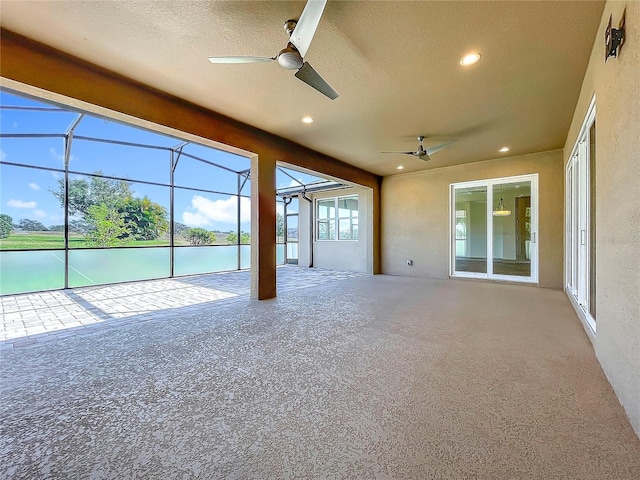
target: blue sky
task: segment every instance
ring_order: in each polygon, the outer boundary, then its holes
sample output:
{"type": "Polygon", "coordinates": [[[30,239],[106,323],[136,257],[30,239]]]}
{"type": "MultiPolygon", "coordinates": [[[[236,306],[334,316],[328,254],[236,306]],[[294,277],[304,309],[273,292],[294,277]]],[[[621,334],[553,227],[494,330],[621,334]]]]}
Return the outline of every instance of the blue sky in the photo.
{"type": "MultiPolygon", "coordinates": [[[[168,184],[170,155],[168,151],[100,143],[75,138],[71,148],[70,171],[85,173],[100,171],[107,175],[131,179],[134,196],[146,196],[169,210],[170,188],[134,182],[138,180],[168,184]]],[[[175,220],[190,226],[222,231],[235,230],[237,214],[237,197],[231,194],[237,191],[237,174],[182,156],[175,171],[175,185],[217,191],[223,194],[214,194],[176,188],[175,193],[175,220]]],[[[0,212],[10,215],[15,223],[24,218],[37,220],[48,226],[64,223],[63,209],[50,190],[56,190],[63,173],[5,165],[0,167],[0,212]]],[[[64,168],[63,158],[64,146],[62,138],[1,138],[0,157],[2,161],[60,169],[64,168]]],[[[63,134],[79,114],[71,111],[25,111],[2,109],[0,120],[0,131],[4,134],[26,133],[33,134],[63,134]]],[[[101,118],[86,115],[75,130],[75,137],[84,136],[166,147],[174,147],[183,141],[101,118]]],[[[195,144],[190,144],[182,151],[237,171],[249,169],[251,163],[247,158],[195,144]]],[[[52,105],[0,91],[0,105],[7,106],[55,107],[52,105]]],[[[250,231],[250,199],[241,197],[241,230],[250,231]]],[[[278,171],[276,180],[278,188],[298,185],[295,181],[278,171]]],[[[317,177],[288,170],[295,178],[308,183],[318,181],[317,177]]],[[[250,188],[248,181],[242,193],[249,196],[250,188]]],[[[282,205],[277,208],[282,213],[282,205]]]]}

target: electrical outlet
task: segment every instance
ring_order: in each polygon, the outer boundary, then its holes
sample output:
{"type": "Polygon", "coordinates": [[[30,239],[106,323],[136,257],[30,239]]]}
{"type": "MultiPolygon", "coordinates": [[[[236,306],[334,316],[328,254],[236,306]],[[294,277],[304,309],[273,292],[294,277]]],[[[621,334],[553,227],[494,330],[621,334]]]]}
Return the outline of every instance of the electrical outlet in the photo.
{"type": "Polygon", "coordinates": [[[409,259],[407,259],[406,262],[408,266],[413,266],[413,260],[409,259]]]}

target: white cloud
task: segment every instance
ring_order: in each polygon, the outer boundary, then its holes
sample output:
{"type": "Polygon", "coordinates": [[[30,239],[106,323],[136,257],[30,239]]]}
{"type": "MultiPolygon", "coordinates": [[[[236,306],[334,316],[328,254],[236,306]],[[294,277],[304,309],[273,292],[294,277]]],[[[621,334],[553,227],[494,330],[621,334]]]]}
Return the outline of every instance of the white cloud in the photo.
{"type": "Polygon", "coordinates": [[[38,204],[34,201],[26,201],[15,199],[10,199],[7,203],[8,206],[17,208],[34,209],[37,205],[38,204]]]}
{"type": "Polygon", "coordinates": [[[38,209],[33,211],[33,215],[37,218],[38,218],[42,219],[47,217],[47,213],[43,211],[38,209]]]}
{"type": "Polygon", "coordinates": [[[50,155],[52,159],[63,162],[64,160],[64,154],[58,154],[55,148],[51,147],[49,150],[50,155]]]}
{"type": "Polygon", "coordinates": [[[182,217],[185,224],[189,226],[196,227],[200,227],[208,225],[210,222],[210,220],[199,213],[193,213],[185,211],[182,217]]]}
{"type": "Polygon", "coordinates": [[[4,160],[8,157],[6,157],[6,153],[2,150],[0,148],[0,160],[4,160]]]}
{"type": "Polygon", "coordinates": [[[301,187],[305,183],[301,180],[303,179],[298,179],[299,181],[293,180],[295,179],[290,179],[289,183],[282,183],[277,187],[280,189],[284,188],[301,187]]]}
{"type": "MultiPolygon", "coordinates": [[[[51,147],[49,150],[50,155],[52,159],[60,162],[64,164],[64,153],[58,153],[55,148],[51,147]]],[[[73,155],[70,156],[70,161],[73,161],[77,158],[73,155]]]]}
{"type": "MultiPolygon", "coordinates": [[[[211,226],[218,227],[215,223],[235,224],[237,221],[237,197],[233,196],[227,198],[213,201],[205,197],[198,195],[194,195],[191,200],[191,204],[182,216],[183,222],[187,225],[196,227],[211,226]]],[[[250,199],[243,197],[241,199],[241,222],[245,222],[250,221],[250,199]]]]}
{"type": "Polygon", "coordinates": [[[41,189],[41,187],[36,183],[32,182],[28,184],[31,189],[35,191],[40,191],[41,189]]]}

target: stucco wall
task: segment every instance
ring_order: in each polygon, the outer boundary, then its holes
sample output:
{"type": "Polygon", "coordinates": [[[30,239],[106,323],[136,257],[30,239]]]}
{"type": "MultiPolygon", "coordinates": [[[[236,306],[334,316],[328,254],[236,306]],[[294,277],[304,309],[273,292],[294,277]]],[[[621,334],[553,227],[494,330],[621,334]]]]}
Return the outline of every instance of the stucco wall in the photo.
{"type": "Polygon", "coordinates": [[[636,432],[640,435],[640,79],[640,2],[616,2],[606,4],[564,151],[566,164],[576,141],[590,102],[595,94],[596,100],[596,296],[597,311],[595,343],[596,355],[627,413],[636,432]],[[626,40],[618,58],[611,58],[604,64],[604,32],[610,16],[613,13],[613,27],[617,26],[626,6],[626,40]]]}
{"type": "MultiPolygon", "coordinates": [[[[373,246],[372,237],[373,233],[372,216],[372,190],[364,187],[356,187],[352,188],[308,195],[312,200],[341,196],[358,195],[359,202],[358,207],[359,229],[357,241],[320,241],[314,240],[313,266],[319,268],[355,271],[365,273],[373,273],[373,246]]],[[[300,198],[299,205],[299,265],[305,267],[309,265],[310,230],[309,226],[311,206],[306,200],[300,198]]]]}
{"type": "Polygon", "coordinates": [[[563,271],[563,219],[564,197],[562,150],[511,157],[458,166],[447,167],[419,172],[385,177],[382,184],[382,268],[384,274],[406,275],[437,278],[449,278],[449,187],[451,183],[537,173],[539,177],[539,286],[562,289],[563,271]],[[406,259],[414,260],[413,266],[407,266],[406,259]]]}

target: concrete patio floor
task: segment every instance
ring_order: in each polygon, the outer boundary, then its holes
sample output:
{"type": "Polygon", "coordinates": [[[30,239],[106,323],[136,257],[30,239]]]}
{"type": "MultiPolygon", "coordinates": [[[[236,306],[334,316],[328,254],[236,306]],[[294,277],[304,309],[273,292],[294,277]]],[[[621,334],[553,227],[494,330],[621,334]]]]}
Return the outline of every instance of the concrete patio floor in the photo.
{"type": "MultiPolygon", "coordinates": [[[[528,479],[633,480],[640,478],[640,443],[599,364],[592,347],[564,292],[550,289],[480,282],[369,275],[347,278],[332,272],[288,268],[279,269],[280,291],[276,300],[252,301],[244,294],[221,288],[225,277],[212,278],[212,289],[238,296],[174,308],[147,321],[132,321],[127,327],[92,331],[90,335],[79,335],[0,351],[0,478],[177,479],[439,479],[466,480],[528,479]]],[[[203,287],[204,277],[178,280],[175,288],[203,287]]],[[[145,311],[103,322],[114,325],[149,314],[145,311]]],[[[159,299],[188,297],[167,291],[158,293],[159,299]]]]}
{"type": "MultiPolygon", "coordinates": [[[[89,334],[97,330],[121,328],[127,325],[178,313],[189,314],[210,307],[212,303],[248,298],[250,293],[250,272],[246,270],[193,276],[105,285],[5,296],[0,297],[1,328],[0,333],[0,349],[17,348],[75,335],[89,334]]],[[[278,292],[318,285],[323,283],[364,275],[359,273],[318,269],[309,269],[288,265],[277,268],[278,292]]]]}

